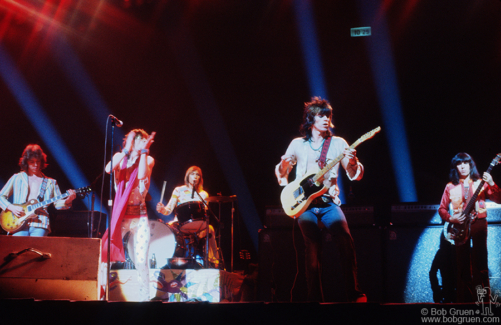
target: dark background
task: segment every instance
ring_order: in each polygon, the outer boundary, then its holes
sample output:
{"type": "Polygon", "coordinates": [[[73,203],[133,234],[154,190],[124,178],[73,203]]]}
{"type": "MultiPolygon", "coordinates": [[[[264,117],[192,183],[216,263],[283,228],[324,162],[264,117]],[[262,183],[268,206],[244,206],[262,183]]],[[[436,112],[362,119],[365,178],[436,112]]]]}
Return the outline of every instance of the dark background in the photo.
{"type": "MultiPolygon", "coordinates": [[[[110,112],[124,122],[124,132],[136,127],[158,132],[150,153],[157,161],[151,178],[158,188],[167,180],[167,198],[175,186],[182,184],[185,170],[193,164],[203,169],[205,189],[211,194],[233,195],[228,175],[221,163],[221,151],[235,153],[236,169],[240,168],[259,219],[264,222],[265,206],[279,204],[280,189],[273,171],[292,138],[298,137],[303,105],[314,94],[310,93],[294,10],[294,1],[224,0],[92,1],[17,1],[20,5],[0,2],[0,45],[11,58],[87,179],[92,180],[102,171],[106,119],[96,121],[92,107],[88,107],[60,63],[58,39],[65,38],[110,112]],[[216,151],[217,136],[226,132],[230,140],[216,151]],[[223,124],[207,122],[207,114],[220,114],[223,124]]],[[[419,203],[438,204],[447,181],[450,160],[458,152],[465,151],[472,155],[481,171],[485,170],[495,154],[501,151],[499,128],[501,89],[501,1],[424,0],[420,1],[385,1],[373,16],[373,28],[386,19],[415,182],[419,203]]],[[[353,203],[371,205],[400,203],[366,41],[364,37],[350,38],[350,28],[366,26],[360,15],[365,1],[311,1],[328,97],[334,109],[335,133],[351,143],[376,126],[383,126],[382,133],[359,147],[357,155],[366,168],[363,181],[351,184],[354,196],[353,203]]],[[[28,119],[3,77],[0,81],[1,135],[0,186],[18,169],[17,162],[26,144],[39,143],[48,154],[49,166],[44,173],[58,180],[62,190],[88,184],[71,184],[28,119]]],[[[241,222],[241,240],[246,241],[245,228],[241,222]]],[[[500,172],[494,169],[494,179],[500,182],[500,172]]],[[[238,248],[256,249],[244,243],[238,248]]],[[[121,143],[120,136],[115,135],[115,145],[121,143]]]]}

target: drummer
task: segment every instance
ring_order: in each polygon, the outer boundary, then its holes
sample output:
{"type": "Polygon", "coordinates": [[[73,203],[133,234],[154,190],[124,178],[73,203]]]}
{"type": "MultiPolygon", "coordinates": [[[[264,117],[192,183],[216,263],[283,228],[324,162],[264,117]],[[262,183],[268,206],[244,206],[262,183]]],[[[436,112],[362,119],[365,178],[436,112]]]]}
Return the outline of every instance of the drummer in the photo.
{"type": "MultiPolygon", "coordinates": [[[[207,192],[203,190],[203,183],[202,170],[196,166],[191,166],[186,172],[184,180],[185,185],[181,186],[175,188],[169,201],[165,207],[161,201],[157,205],[156,211],[164,215],[168,215],[172,213],[178,205],[189,202],[201,202],[200,196],[205,201],[209,196],[207,192]],[[195,189],[197,193],[193,190],[195,189]]],[[[216,244],[214,232],[214,228],[209,225],[209,231],[210,235],[209,240],[209,262],[217,268],[219,263],[219,256],[216,244]]],[[[199,238],[205,238],[205,230],[198,233],[199,238]]],[[[178,222],[177,215],[168,225],[172,225],[178,222]]]]}

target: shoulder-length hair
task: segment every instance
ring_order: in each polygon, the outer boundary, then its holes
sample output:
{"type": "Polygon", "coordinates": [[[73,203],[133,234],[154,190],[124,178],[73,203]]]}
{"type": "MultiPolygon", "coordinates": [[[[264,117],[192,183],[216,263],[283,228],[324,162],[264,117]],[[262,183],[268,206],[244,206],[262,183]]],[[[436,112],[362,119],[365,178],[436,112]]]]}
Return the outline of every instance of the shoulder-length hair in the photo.
{"type": "Polygon", "coordinates": [[[450,166],[449,180],[455,185],[458,185],[460,179],[457,167],[460,163],[464,162],[468,162],[470,166],[470,178],[474,181],[480,179],[480,175],[478,171],[475,163],[471,156],[467,153],[461,152],[456,155],[452,160],[450,166]]]}
{"type": "MultiPolygon", "coordinates": [[[[313,97],[311,101],[304,104],[303,119],[302,123],[300,127],[300,132],[303,137],[306,141],[310,140],[312,136],[312,127],[315,122],[315,116],[319,115],[323,116],[324,115],[330,118],[332,117],[332,108],[328,101],[323,99],[319,97],[313,97]]],[[[323,137],[326,138],[333,135],[332,134],[329,128],[329,130],[323,134],[323,137]]],[[[330,122],[331,129],[333,126],[332,122],[330,122]]]]}
{"type": "Polygon", "coordinates": [[[200,176],[200,181],[199,179],[198,185],[196,189],[199,194],[203,189],[203,177],[201,168],[200,168],[197,166],[190,166],[186,172],[184,182],[185,180],[185,185],[188,186],[189,184],[189,175],[194,172],[196,171],[198,172],[200,176]]]}
{"type": "Polygon", "coordinates": [[[22,171],[26,172],[27,174],[28,170],[28,161],[31,159],[39,159],[41,164],[41,169],[45,169],[48,166],[47,161],[47,157],[39,145],[35,144],[29,144],[24,150],[22,155],[19,161],[19,165],[22,171]]]}

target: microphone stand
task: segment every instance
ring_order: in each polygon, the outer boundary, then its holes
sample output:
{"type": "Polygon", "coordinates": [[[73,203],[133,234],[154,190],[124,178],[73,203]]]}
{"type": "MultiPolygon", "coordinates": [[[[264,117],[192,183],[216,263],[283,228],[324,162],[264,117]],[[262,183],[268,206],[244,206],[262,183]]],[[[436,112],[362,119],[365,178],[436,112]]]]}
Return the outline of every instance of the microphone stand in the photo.
{"type": "Polygon", "coordinates": [[[94,205],[95,195],[96,194],[92,193],[91,198],[91,207],[90,220],[88,228],[88,237],[91,238],[92,238],[93,234],[94,212],[94,205]]]}
{"type": "Polygon", "coordinates": [[[110,209],[110,212],[107,219],[108,238],[107,249],[107,262],[106,295],[106,301],[110,300],[109,299],[109,281],[110,277],[111,249],[111,221],[113,210],[113,204],[112,193],[113,181],[115,174],[113,167],[113,147],[114,141],[113,143],[114,135],[115,121],[116,120],[112,119],[111,126],[112,127],[111,132],[111,146],[110,150],[111,156],[110,171],[110,175],[109,196],[108,205],[110,209]]]}
{"type": "MultiPolygon", "coordinates": [[[[209,244],[209,223],[210,219],[208,214],[205,215],[206,221],[206,240],[205,247],[206,245],[204,260],[204,264],[205,268],[208,268],[209,264],[208,264],[209,244]]],[[[204,200],[195,188],[196,187],[193,187],[193,191],[195,192],[206,207],[209,212],[216,220],[219,225],[220,221],[212,211],[205,200],[204,200]]]]}
{"type": "MultiPolygon", "coordinates": [[[[88,234],[89,238],[93,238],[94,236],[94,222],[95,202],[95,192],[96,184],[99,179],[99,178],[103,176],[102,172],[91,184],[90,186],[92,191],[91,202],[90,224],[88,228],[89,232],[88,234]]],[[[98,237],[99,229],[99,228],[101,224],[101,212],[98,225],[96,231],[96,237],[98,237]]]]}

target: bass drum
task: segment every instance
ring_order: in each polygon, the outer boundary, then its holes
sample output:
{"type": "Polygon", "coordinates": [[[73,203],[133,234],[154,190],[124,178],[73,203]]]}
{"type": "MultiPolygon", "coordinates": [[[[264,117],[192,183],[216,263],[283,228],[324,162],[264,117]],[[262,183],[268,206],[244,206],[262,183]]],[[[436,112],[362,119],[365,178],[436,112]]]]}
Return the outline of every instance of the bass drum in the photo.
{"type": "MultiPolygon", "coordinates": [[[[176,238],[176,232],[167,225],[158,221],[153,220],[149,220],[150,230],[150,239],[148,255],[148,266],[154,254],[157,263],[156,268],[160,268],[166,265],[169,259],[173,257],[177,245],[176,238]]],[[[135,265],[134,237],[132,236],[127,239],[127,248],[128,254],[135,265]]]]}

